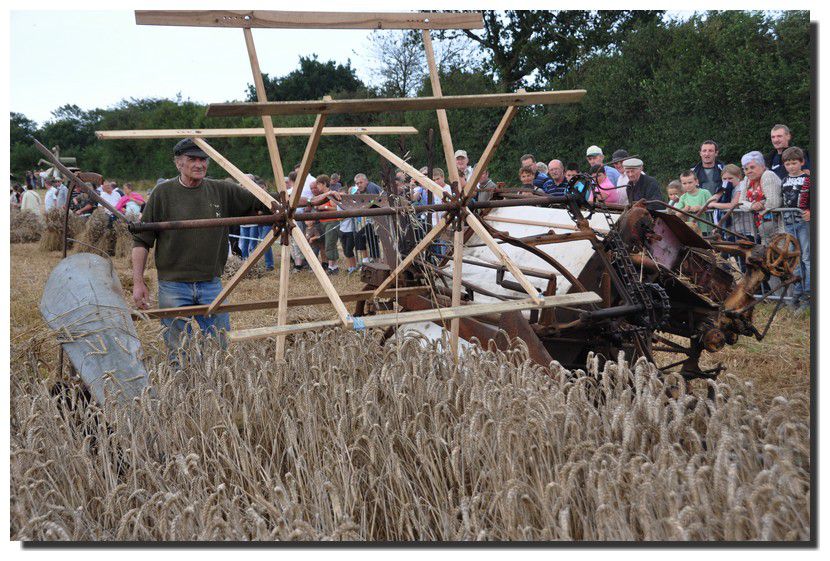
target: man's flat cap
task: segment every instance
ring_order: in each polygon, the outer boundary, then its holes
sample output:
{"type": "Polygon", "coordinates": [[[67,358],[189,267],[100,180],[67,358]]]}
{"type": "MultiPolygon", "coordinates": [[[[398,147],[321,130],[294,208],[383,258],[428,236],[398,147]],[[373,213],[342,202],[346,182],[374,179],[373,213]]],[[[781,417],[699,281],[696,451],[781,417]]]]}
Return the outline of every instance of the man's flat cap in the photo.
{"type": "Polygon", "coordinates": [[[603,155],[603,151],[602,150],[599,146],[593,145],[586,150],[586,157],[588,156],[592,156],[603,155]]]}
{"type": "Polygon", "coordinates": [[[643,161],[638,158],[629,158],[623,162],[623,166],[630,169],[635,168],[643,168],[643,161]]]}
{"type": "Polygon", "coordinates": [[[208,155],[200,148],[196,145],[192,138],[185,138],[177,143],[174,147],[174,156],[186,155],[201,158],[208,158],[208,155]]]}

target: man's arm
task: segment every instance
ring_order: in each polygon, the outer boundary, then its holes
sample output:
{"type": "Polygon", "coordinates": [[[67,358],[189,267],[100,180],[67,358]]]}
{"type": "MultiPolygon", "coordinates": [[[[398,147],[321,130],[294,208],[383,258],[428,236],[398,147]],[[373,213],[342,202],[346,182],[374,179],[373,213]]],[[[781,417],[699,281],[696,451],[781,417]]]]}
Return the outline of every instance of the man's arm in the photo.
{"type": "Polygon", "coordinates": [[[146,310],[149,306],[149,293],[146,285],[144,281],[144,273],[149,252],[148,248],[142,245],[137,244],[133,247],[131,257],[132,261],[133,281],[133,299],[137,308],[146,310]]]}

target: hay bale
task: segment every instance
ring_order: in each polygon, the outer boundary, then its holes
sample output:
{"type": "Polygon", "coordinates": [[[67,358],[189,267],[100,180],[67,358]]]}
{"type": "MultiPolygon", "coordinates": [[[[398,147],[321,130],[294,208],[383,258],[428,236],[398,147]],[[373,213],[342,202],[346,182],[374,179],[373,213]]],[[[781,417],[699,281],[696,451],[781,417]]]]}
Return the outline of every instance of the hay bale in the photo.
{"type": "Polygon", "coordinates": [[[98,207],[86,221],[86,227],[84,231],[78,239],[81,243],[75,248],[76,252],[89,252],[93,248],[102,253],[111,254],[114,242],[114,232],[109,223],[109,216],[104,208],[98,207]]]}
{"type": "Polygon", "coordinates": [[[12,207],[10,219],[10,239],[11,243],[30,243],[39,241],[41,237],[44,226],[43,221],[40,215],[29,210],[21,211],[12,207]]]}
{"type": "MultiPolygon", "coordinates": [[[[40,246],[41,251],[59,251],[63,249],[64,210],[59,208],[54,208],[45,214],[45,230],[40,241],[40,246]]],[[[85,226],[84,220],[70,211],[68,223],[68,236],[73,239],[82,232],[85,226]]],[[[68,241],[68,247],[72,248],[72,241],[68,241]]]]}
{"type": "Polygon", "coordinates": [[[125,221],[118,219],[113,225],[115,244],[114,253],[116,258],[121,258],[125,257],[130,258],[131,256],[133,240],[132,235],[129,231],[128,225],[125,221]]]}
{"type": "MultiPolygon", "coordinates": [[[[236,255],[231,253],[228,257],[222,277],[224,279],[231,279],[246,261],[236,255]]],[[[246,278],[263,278],[267,273],[265,269],[264,259],[260,259],[254,267],[249,270],[245,277],[246,278]]]]}

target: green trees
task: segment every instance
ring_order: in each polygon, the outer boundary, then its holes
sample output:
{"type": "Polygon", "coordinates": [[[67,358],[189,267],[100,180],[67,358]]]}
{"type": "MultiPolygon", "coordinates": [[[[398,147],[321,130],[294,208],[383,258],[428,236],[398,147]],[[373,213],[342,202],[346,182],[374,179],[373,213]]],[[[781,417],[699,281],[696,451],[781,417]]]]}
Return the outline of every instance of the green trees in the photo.
{"type": "MultiPolygon", "coordinates": [[[[486,30],[477,33],[478,56],[450,57],[440,66],[445,95],[508,91],[525,84],[529,89],[585,89],[589,91],[580,105],[521,108],[490,168],[494,179],[514,182],[520,154],[531,152],[544,161],[556,158],[585,165],[584,152],[588,145],[597,144],[608,154],[621,147],[644,158],[646,170],[664,183],[697,161],[700,141],[712,138],[721,145],[721,160],[735,163],[746,150],[770,150],[769,133],[772,124],[785,123],[792,129],[795,144],[810,149],[811,31],[808,12],[705,12],[682,21],[664,19],[657,13],[627,12],[519,12],[485,13],[486,30]]],[[[12,172],[28,170],[40,156],[25,138],[33,133],[48,146],[59,144],[63,155],[76,156],[80,167],[120,179],[153,179],[174,174],[169,141],[96,141],[92,131],[102,129],[261,127],[260,118],[205,118],[205,106],[183,100],[131,99],[111,109],[84,111],[73,105],[56,109],[53,119],[39,128],[22,114],[10,114],[12,172]]],[[[390,67],[376,90],[360,81],[350,63],[321,62],[314,56],[300,58],[298,69],[280,77],[264,76],[269,100],[315,99],[327,94],[337,98],[400,94],[432,95],[427,77],[412,57],[421,50],[411,35],[397,67],[390,67]]],[[[416,136],[377,139],[400,154],[409,151],[416,167],[427,163],[425,140],[429,127],[436,129],[436,165],[445,168],[435,112],[411,112],[376,115],[332,115],[328,125],[412,124],[421,132],[416,136]]],[[[316,173],[338,172],[349,178],[361,170],[378,179],[382,160],[353,137],[324,137],[312,170],[316,173]]],[[[503,112],[499,109],[449,110],[455,148],[467,150],[473,163],[479,156],[503,112]]],[[[264,138],[215,139],[210,142],[241,168],[272,180],[264,138]]],[[[303,157],[304,137],[280,139],[279,145],[286,172],[303,157]]],[[[275,117],[275,126],[310,126],[312,117],[275,117]]],[[[209,174],[222,178],[227,174],[212,163],[209,174]]],[[[247,99],[255,99],[252,86],[247,86],[247,99]]]]}

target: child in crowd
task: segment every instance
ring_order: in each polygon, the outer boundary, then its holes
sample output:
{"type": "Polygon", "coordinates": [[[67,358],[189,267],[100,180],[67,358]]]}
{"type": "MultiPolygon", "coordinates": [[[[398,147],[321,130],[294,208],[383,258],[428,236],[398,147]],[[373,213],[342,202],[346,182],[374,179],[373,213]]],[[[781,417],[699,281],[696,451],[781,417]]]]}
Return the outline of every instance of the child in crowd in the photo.
{"type": "Polygon", "coordinates": [[[518,174],[519,178],[522,188],[532,191],[534,190],[533,180],[534,180],[536,171],[532,165],[529,165],[521,167],[518,174]]]}
{"type": "Polygon", "coordinates": [[[781,184],[782,203],[784,208],[800,209],[800,213],[794,212],[788,212],[782,213],[786,232],[798,239],[801,251],[801,267],[798,273],[803,280],[795,285],[794,297],[796,304],[800,301],[806,302],[810,293],[810,234],[809,230],[810,214],[810,196],[811,182],[810,175],[804,171],[805,157],[803,150],[797,147],[790,147],[784,150],[781,157],[787,173],[781,184]]]}
{"type": "Polygon", "coordinates": [[[623,197],[626,189],[617,189],[615,185],[608,179],[604,166],[598,164],[591,167],[589,172],[596,182],[599,187],[597,198],[602,201],[608,204],[625,204],[623,197]]]}
{"type": "MultiPolygon", "coordinates": [[[[684,210],[689,213],[700,215],[705,209],[708,202],[712,195],[708,190],[699,188],[699,182],[695,173],[690,170],[686,170],[680,176],[680,181],[683,189],[683,193],[674,207],[679,210],[684,210]]],[[[703,235],[710,233],[712,228],[708,224],[686,217],[686,221],[694,223],[700,230],[703,235]]]]}
{"type": "Polygon", "coordinates": [[[565,172],[565,179],[569,182],[575,176],[579,173],[579,168],[578,164],[574,162],[567,163],[567,166],[565,172]]]}
{"type": "MultiPolygon", "coordinates": [[[[722,184],[709,200],[708,206],[713,209],[713,221],[725,228],[731,229],[733,221],[731,215],[724,220],[728,212],[738,206],[740,201],[740,191],[738,187],[744,177],[741,168],[734,164],[726,164],[721,171],[721,176],[722,184]]],[[[734,241],[734,236],[722,232],[722,236],[729,241],[734,241]]]]}
{"type": "Polygon", "coordinates": [[[678,203],[680,199],[682,192],[682,183],[678,180],[672,180],[667,187],[668,203],[671,207],[675,207],[678,203]]]}

